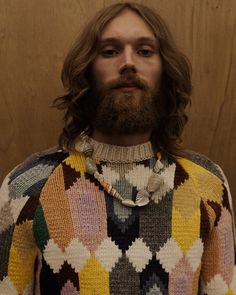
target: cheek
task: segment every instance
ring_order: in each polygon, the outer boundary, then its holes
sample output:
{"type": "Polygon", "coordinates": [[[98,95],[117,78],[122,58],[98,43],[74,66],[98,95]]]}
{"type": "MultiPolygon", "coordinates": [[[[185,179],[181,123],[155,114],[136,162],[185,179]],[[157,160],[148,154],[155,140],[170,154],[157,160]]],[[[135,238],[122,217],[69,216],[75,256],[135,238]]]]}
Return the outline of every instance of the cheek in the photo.
{"type": "Polygon", "coordinates": [[[99,60],[95,60],[93,63],[91,68],[93,77],[94,79],[100,76],[101,72],[100,74],[101,68],[100,62],[99,60]]]}
{"type": "Polygon", "coordinates": [[[156,81],[158,77],[159,78],[160,78],[162,74],[162,61],[160,57],[158,55],[156,58],[149,60],[144,60],[146,61],[139,64],[139,68],[138,70],[150,80],[156,81]]]}
{"type": "Polygon", "coordinates": [[[160,84],[162,74],[162,70],[161,69],[153,68],[149,68],[144,72],[143,73],[144,77],[145,75],[145,79],[149,85],[149,86],[154,87],[159,86],[160,84]]]}
{"type": "Polygon", "coordinates": [[[159,84],[161,79],[162,73],[163,72],[162,65],[161,61],[160,61],[156,64],[157,65],[153,67],[149,67],[149,72],[150,70],[149,74],[151,81],[156,84],[158,81],[159,83],[157,84],[159,84]]]}
{"type": "Polygon", "coordinates": [[[108,63],[106,61],[102,61],[98,59],[99,60],[95,60],[94,64],[92,66],[92,72],[94,80],[100,83],[103,83],[109,80],[109,76],[110,78],[112,73],[112,68],[110,64],[106,64],[108,63]]]}

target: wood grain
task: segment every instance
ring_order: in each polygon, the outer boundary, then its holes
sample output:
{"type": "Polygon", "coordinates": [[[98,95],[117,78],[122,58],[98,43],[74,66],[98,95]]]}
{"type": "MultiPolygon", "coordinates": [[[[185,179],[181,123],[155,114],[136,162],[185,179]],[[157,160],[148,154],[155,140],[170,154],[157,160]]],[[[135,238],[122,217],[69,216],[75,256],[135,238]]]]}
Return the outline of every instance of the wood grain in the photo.
{"type": "MultiPolygon", "coordinates": [[[[58,135],[62,127],[62,114],[50,107],[53,99],[62,93],[62,86],[60,80],[60,72],[65,55],[82,27],[93,14],[102,7],[117,2],[109,0],[102,1],[56,0],[47,1],[15,0],[1,0],[0,21],[0,62],[1,66],[0,81],[0,180],[15,166],[31,154],[56,144],[58,135]]],[[[186,53],[193,65],[193,80],[194,90],[192,98],[193,103],[189,113],[190,120],[184,134],[184,146],[203,153],[221,165],[228,178],[234,198],[236,194],[236,134],[235,130],[236,96],[236,0],[192,0],[158,1],[150,0],[136,2],[145,3],[155,8],[168,23],[179,47],[186,53]]],[[[234,199],[235,211],[236,213],[236,199],[234,199]]]]}

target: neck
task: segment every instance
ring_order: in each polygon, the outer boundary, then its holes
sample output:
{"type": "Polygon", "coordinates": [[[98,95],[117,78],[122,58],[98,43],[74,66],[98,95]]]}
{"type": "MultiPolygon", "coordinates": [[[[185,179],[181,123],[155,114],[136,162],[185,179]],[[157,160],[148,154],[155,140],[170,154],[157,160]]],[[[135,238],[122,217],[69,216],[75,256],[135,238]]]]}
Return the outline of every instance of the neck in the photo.
{"type": "Polygon", "coordinates": [[[139,134],[126,135],[114,134],[108,135],[103,133],[96,129],[95,128],[92,134],[92,138],[97,141],[100,142],[107,144],[113,145],[124,146],[130,146],[135,145],[142,144],[150,140],[150,138],[151,132],[150,132],[139,134]]]}

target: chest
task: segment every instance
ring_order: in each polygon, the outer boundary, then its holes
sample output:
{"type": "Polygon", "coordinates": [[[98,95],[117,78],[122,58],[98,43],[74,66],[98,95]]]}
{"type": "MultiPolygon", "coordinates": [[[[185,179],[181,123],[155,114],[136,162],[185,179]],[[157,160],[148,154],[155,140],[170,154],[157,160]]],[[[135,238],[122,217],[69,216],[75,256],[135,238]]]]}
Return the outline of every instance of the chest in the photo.
{"type": "MultiPolygon", "coordinates": [[[[165,295],[171,283],[173,288],[177,288],[181,281],[180,274],[189,279],[186,288],[192,288],[192,284],[196,282],[196,273],[200,263],[202,252],[202,245],[200,239],[200,207],[190,202],[187,217],[182,210],[180,199],[184,200],[182,192],[178,193],[174,188],[175,177],[174,168],[169,166],[169,170],[165,171],[167,177],[166,184],[161,195],[156,196],[147,206],[131,208],[126,207],[106,193],[100,185],[90,176],[83,172],[67,167],[62,166],[54,172],[47,182],[40,195],[40,201],[34,219],[34,232],[37,244],[41,251],[43,259],[43,266],[59,276],[76,277],[75,284],[80,291],[91,290],[97,294],[139,294],[140,290],[154,290],[158,287],[165,295]],[[150,288],[146,287],[150,282],[150,288]]],[[[150,166],[122,167],[101,166],[99,168],[107,181],[126,197],[134,199],[139,189],[144,188],[151,173],[150,166]]]]}

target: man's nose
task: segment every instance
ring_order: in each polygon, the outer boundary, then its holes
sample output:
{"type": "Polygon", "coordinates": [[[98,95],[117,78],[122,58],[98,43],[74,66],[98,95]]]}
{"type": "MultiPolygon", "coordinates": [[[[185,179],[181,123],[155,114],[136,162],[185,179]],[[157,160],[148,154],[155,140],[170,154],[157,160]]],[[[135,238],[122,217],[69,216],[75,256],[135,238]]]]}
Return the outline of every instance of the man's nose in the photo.
{"type": "Polygon", "coordinates": [[[119,70],[120,75],[121,74],[127,71],[130,71],[136,74],[137,70],[135,62],[134,53],[131,49],[128,48],[124,50],[121,56],[121,62],[119,70]]]}

